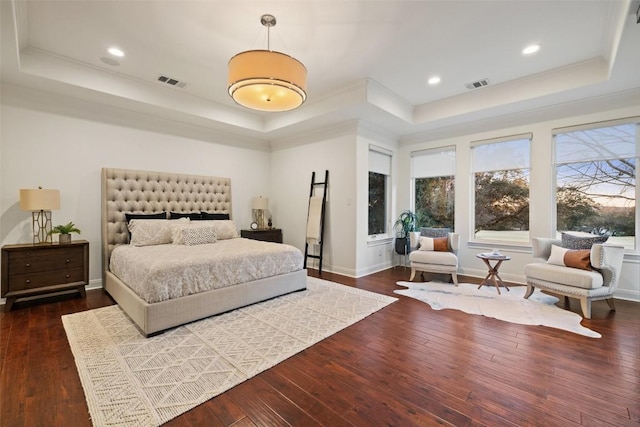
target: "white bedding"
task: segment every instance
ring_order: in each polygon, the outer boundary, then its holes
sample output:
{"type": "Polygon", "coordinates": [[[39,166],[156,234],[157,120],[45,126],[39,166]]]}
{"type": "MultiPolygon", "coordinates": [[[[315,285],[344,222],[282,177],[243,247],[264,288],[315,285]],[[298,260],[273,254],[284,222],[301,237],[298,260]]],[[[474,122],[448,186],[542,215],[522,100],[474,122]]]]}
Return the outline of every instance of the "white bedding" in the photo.
{"type": "Polygon", "coordinates": [[[143,299],[149,303],[154,303],[214,289],[225,287],[300,270],[303,264],[303,256],[299,249],[289,245],[265,242],[241,238],[236,238],[209,244],[190,246],[171,244],[138,247],[130,245],[120,245],[113,250],[110,262],[110,270],[143,299]]]}

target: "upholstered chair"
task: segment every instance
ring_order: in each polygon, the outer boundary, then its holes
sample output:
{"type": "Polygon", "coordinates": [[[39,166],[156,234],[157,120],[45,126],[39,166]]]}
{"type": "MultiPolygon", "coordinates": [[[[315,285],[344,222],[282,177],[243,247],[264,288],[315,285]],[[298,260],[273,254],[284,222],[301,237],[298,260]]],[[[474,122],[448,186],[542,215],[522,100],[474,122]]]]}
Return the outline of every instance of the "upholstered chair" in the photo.
{"type": "Polygon", "coordinates": [[[624,247],[607,244],[594,244],[591,248],[589,254],[589,261],[593,269],[585,269],[549,263],[553,245],[561,247],[563,242],[559,239],[543,238],[532,238],[533,256],[547,261],[533,263],[526,265],[524,270],[526,278],[527,288],[525,298],[529,298],[536,288],[561,296],[576,298],[580,300],[583,317],[591,319],[591,302],[605,299],[611,310],[615,310],[613,295],[618,285],[623,261],[624,247]]]}
{"type": "Polygon", "coordinates": [[[439,237],[432,237],[436,247],[424,247],[420,242],[428,233],[423,231],[422,235],[419,240],[418,245],[409,255],[411,271],[410,282],[414,279],[416,272],[425,272],[443,274],[450,274],[455,285],[458,285],[457,271],[458,265],[458,260],[457,253],[459,246],[459,234],[447,232],[443,235],[446,240],[446,247],[441,247],[438,241],[439,237]]]}

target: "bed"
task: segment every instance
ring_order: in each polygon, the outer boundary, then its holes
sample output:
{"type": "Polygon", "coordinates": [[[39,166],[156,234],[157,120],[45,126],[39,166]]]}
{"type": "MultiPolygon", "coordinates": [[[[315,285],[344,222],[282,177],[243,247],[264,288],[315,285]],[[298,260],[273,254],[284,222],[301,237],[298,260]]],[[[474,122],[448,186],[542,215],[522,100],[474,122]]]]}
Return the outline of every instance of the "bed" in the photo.
{"type": "MultiPolygon", "coordinates": [[[[230,179],[215,177],[109,168],[102,168],[102,255],[104,288],[147,337],[173,327],[296,291],[306,289],[306,270],[302,268],[302,262],[291,260],[295,267],[289,267],[289,272],[279,273],[272,266],[281,262],[270,260],[261,264],[272,267],[261,267],[260,278],[255,279],[257,272],[235,272],[214,270],[211,274],[229,277],[231,284],[202,290],[200,284],[190,284],[187,277],[181,285],[188,290],[169,297],[163,294],[171,293],[173,284],[165,286],[161,297],[144,298],[125,281],[139,281],[136,277],[151,276],[154,270],[153,263],[149,266],[130,269],[139,273],[124,280],[112,271],[110,263],[114,250],[125,252],[132,249],[129,244],[130,235],[125,214],[145,214],[206,212],[214,216],[232,216],[230,179]]],[[[173,256],[162,255],[176,259],[189,259],[201,262],[206,248],[226,253],[248,254],[255,245],[265,245],[273,254],[289,246],[238,238],[208,245],[167,248],[181,252],[173,256]],[[249,249],[235,246],[242,244],[249,245],[249,249]]],[[[150,247],[143,251],[151,253],[161,249],[150,247]]],[[[159,256],[153,254],[148,256],[160,260],[159,256]]],[[[162,273],[153,280],[161,281],[162,273]]]]}

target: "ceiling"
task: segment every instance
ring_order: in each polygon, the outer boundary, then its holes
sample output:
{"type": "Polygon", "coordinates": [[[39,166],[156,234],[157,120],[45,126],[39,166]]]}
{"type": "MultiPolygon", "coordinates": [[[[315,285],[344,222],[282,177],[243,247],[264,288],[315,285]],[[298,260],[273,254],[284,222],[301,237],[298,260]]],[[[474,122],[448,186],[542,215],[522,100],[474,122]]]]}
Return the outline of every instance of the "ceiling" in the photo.
{"type": "Polygon", "coordinates": [[[354,119],[365,121],[401,139],[508,116],[593,100],[635,97],[640,104],[640,24],[636,24],[637,1],[526,1],[398,1],[349,0],[227,1],[18,1],[2,0],[2,82],[46,90],[207,128],[267,141],[354,119]],[[275,14],[278,23],[271,31],[271,48],[299,59],[308,69],[308,100],[300,109],[284,113],[258,113],[236,105],[227,94],[227,61],[241,51],[266,48],[266,30],[259,22],[263,13],[275,14]],[[156,80],[160,74],[187,83],[183,89],[156,80]],[[521,50],[533,42],[541,45],[539,52],[525,57],[521,50]],[[470,90],[465,84],[487,78],[488,86],[470,90]],[[121,59],[110,55],[106,49],[115,45],[126,53],[121,59]],[[432,87],[426,81],[437,74],[442,82],[432,87]]]}

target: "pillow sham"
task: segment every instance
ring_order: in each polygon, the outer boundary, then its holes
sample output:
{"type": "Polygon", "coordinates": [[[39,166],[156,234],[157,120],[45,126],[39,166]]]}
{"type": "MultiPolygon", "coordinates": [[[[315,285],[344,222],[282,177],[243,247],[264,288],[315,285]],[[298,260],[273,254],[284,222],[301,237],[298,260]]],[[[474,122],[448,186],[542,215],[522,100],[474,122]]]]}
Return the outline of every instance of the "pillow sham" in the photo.
{"type": "Polygon", "coordinates": [[[585,233],[576,233],[562,232],[561,236],[562,246],[564,248],[578,250],[591,249],[593,244],[606,242],[609,236],[601,236],[585,233]]]}
{"type": "Polygon", "coordinates": [[[145,219],[149,220],[156,219],[163,219],[163,220],[167,219],[167,213],[165,212],[157,212],[159,213],[145,214],[129,213],[125,213],[126,222],[128,223],[133,219],[145,219]]]}
{"type": "Polygon", "coordinates": [[[422,251],[448,251],[448,237],[438,237],[434,238],[421,236],[418,241],[419,245],[418,249],[422,251]]]}
{"type": "Polygon", "coordinates": [[[206,226],[202,227],[198,226],[192,226],[190,227],[186,227],[182,229],[183,244],[188,246],[195,245],[199,245],[203,244],[214,243],[217,241],[215,228],[210,226],[206,226]]]}
{"type": "Polygon", "coordinates": [[[169,211],[169,219],[172,220],[182,218],[188,218],[191,220],[197,220],[201,219],[201,215],[200,212],[175,212],[171,211],[170,213],[169,211]]]}
{"type": "Polygon", "coordinates": [[[594,270],[590,262],[590,250],[588,249],[574,250],[560,247],[552,244],[551,253],[546,263],[569,267],[586,270],[594,270]]]}
{"type": "Polygon", "coordinates": [[[189,222],[189,218],[181,218],[177,220],[155,220],[151,221],[143,219],[132,219],[129,223],[128,227],[131,234],[130,240],[130,244],[136,246],[146,246],[164,244],[168,244],[172,242],[172,231],[174,226],[189,222]]]}
{"type": "Polygon", "coordinates": [[[211,213],[203,211],[201,211],[201,219],[204,220],[230,220],[230,215],[227,213],[211,213]]]}

